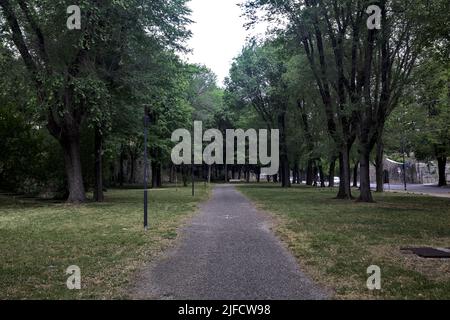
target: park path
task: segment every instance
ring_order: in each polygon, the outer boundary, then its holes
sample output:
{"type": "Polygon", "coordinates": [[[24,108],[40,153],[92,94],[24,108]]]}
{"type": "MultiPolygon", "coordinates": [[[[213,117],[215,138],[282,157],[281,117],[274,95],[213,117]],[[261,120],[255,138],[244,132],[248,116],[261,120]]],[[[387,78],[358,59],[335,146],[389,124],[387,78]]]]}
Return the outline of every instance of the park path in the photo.
{"type": "MultiPolygon", "coordinates": [[[[446,198],[450,198],[450,187],[439,187],[434,184],[407,184],[407,191],[404,190],[404,185],[391,185],[385,184],[385,192],[391,192],[406,193],[424,195],[446,198]]],[[[376,184],[371,184],[372,189],[376,189],[376,184]]]]}
{"type": "Polygon", "coordinates": [[[179,245],[158,261],[147,267],[141,274],[132,295],[139,299],[180,299],[219,300],[246,299],[250,300],[269,299],[325,299],[329,297],[329,293],[312,282],[299,268],[295,259],[283,246],[269,229],[269,219],[266,214],[260,212],[241,194],[232,185],[219,185],[214,188],[212,197],[200,207],[200,214],[195,217],[189,226],[183,229],[179,245]]]}

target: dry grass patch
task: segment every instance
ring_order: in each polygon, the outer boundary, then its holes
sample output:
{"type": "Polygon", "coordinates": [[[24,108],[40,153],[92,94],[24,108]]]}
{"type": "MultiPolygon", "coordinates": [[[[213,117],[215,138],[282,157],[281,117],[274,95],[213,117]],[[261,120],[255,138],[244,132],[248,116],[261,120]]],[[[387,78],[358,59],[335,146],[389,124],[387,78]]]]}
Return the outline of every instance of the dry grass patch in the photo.
{"type": "Polygon", "coordinates": [[[197,188],[197,196],[192,198],[190,188],[169,188],[156,191],[150,191],[149,216],[150,231],[146,233],[143,229],[143,190],[111,190],[106,195],[106,202],[101,204],[91,203],[80,206],[70,206],[63,204],[41,202],[30,200],[19,200],[0,196],[0,299],[109,299],[126,298],[128,286],[135,272],[146,263],[153,260],[174,242],[177,236],[179,227],[196,212],[198,203],[205,200],[209,194],[209,188],[197,188]],[[81,268],[82,290],[70,291],[66,287],[67,276],[64,271],[71,265],[77,265],[81,268]]]}
{"type": "Polygon", "coordinates": [[[405,254],[400,251],[401,247],[422,246],[450,247],[450,199],[390,193],[375,195],[376,203],[369,204],[335,200],[336,190],[320,190],[312,188],[298,187],[287,190],[268,184],[240,186],[240,190],[259,205],[262,209],[273,213],[277,222],[275,229],[278,235],[298,259],[302,267],[317,281],[333,289],[337,299],[450,299],[450,260],[428,260],[405,254]],[[382,290],[375,292],[369,291],[366,286],[367,277],[366,270],[371,265],[379,265],[382,271],[382,290]]]}

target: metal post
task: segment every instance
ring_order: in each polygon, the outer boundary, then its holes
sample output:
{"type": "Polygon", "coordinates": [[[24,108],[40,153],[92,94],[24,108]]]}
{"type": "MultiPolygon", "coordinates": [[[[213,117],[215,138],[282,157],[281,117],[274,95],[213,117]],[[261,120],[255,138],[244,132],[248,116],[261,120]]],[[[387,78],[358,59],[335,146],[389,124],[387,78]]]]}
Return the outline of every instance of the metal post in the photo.
{"type": "Polygon", "coordinates": [[[407,191],[407,187],[406,174],[406,163],[405,152],[403,152],[403,170],[404,186],[404,190],[407,191]]]}
{"type": "Polygon", "coordinates": [[[178,169],[176,165],[175,168],[175,178],[176,190],[178,193],[178,178],[177,180],[178,176],[178,169]]]}
{"type": "Polygon", "coordinates": [[[406,140],[405,131],[406,129],[403,122],[402,126],[403,128],[402,142],[402,146],[403,162],[403,172],[404,186],[404,190],[407,191],[406,171],[406,158],[405,154],[406,148],[406,140]]]}
{"type": "Polygon", "coordinates": [[[144,121],[144,228],[146,232],[148,229],[148,187],[147,185],[148,167],[147,142],[148,138],[148,126],[149,122],[148,109],[146,106],[145,110],[144,121]]]}
{"type": "Polygon", "coordinates": [[[191,172],[192,188],[192,195],[194,198],[195,194],[195,190],[194,177],[194,166],[192,163],[191,168],[191,172]]]}
{"type": "Polygon", "coordinates": [[[403,171],[404,189],[406,192],[407,190],[406,173],[406,166],[405,147],[405,138],[403,135],[402,140],[402,147],[403,165],[402,164],[403,171]]]}
{"type": "Polygon", "coordinates": [[[192,151],[192,156],[191,171],[192,189],[192,197],[196,196],[195,195],[195,189],[194,176],[194,172],[195,154],[195,137],[194,139],[195,133],[195,123],[193,119],[192,123],[193,127],[193,133],[192,138],[194,142],[193,146],[194,146],[193,150],[192,151]]]}

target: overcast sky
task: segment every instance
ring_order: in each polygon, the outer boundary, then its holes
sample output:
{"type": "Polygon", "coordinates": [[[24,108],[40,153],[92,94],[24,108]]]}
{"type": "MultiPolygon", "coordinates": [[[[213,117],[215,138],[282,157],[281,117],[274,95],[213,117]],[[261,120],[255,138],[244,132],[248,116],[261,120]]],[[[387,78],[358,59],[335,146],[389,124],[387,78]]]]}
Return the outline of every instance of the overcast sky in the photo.
{"type": "Polygon", "coordinates": [[[222,84],[223,80],[228,74],[233,58],[239,54],[248,36],[252,35],[261,34],[265,28],[261,25],[255,31],[247,32],[244,27],[245,19],[241,17],[241,10],[237,5],[244,0],[191,0],[189,6],[193,12],[191,18],[194,22],[190,28],[193,33],[192,39],[188,43],[193,52],[188,57],[189,62],[203,64],[210,68],[217,74],[219,84],[222,84]]]}

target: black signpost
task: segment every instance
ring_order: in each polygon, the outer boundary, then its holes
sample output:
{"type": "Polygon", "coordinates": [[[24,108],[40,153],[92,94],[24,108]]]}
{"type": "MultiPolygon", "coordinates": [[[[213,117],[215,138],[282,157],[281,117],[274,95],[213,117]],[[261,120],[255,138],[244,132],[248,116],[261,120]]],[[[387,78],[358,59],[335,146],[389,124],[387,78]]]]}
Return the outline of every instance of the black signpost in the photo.
{"type": "Polygon", "coordinates": [[[402,140],[402,144],[403,162],[402,168],[403,170],[403,174],[404,190],[407,191],[407,186],[406,163],[406,159],[405,155],[406,151],[406,145],[405,138],[403,135],[402,140]]]}
{"type": "Polygon", "coordinates": [[[194,164],[192,164],[191,167],[191,171],[192,193],[192,197],[196,196],[195,195],[195,181],[194,168],[194,164]]]}
{"type": "MultiPolygon", "coordinates": [[[[195,146],[194,146],[193,150],[194,150],[192,154],[191,172],[192,192],[192,197],[196,196],[195,195],[195,176],[194,172],[195,156],[195,146]]],[[[193,127],[193,132],[195,132],[195,123],[193,119],[192,123],[193,127]]],[[[194,133],[192,136],[194,143],[193,145],[195,145],[195,144],[194,133]]]]}
{"type": "Polygon", "coordinates": [[[407,182],[406,178],[407,180],[406,169],[406,164],[405,151],[403,151],[403,174],[404,186],[404,190],[407,191],[407,182]]]}
{"type": "Polygon", "coordinates": [[[148,168],[147,139],[148,141],[148,126],[150,121],[149,116],[148,107],[145,107],[144,124],[144,228],[146,232],[148,229],[148,188],[147,184],[148,168]]]}

